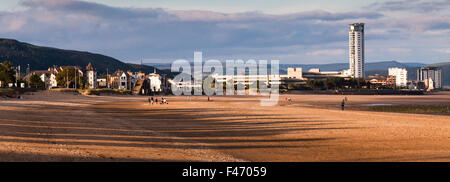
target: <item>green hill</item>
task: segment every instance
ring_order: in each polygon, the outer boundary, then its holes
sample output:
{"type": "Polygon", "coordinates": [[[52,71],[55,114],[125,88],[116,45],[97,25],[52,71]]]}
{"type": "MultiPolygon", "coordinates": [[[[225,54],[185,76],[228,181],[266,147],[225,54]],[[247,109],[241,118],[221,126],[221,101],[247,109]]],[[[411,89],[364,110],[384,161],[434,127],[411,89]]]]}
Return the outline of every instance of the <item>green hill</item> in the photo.
{"type": "MultiPolygon", "coordinates": [[[[54,65],[63,66],[80,66],[84,68],[90,61],[100,74],[105,73],[108,68],[110,73],[117,70],[131,71],[134,72],[141,71],[145,73],[152,73],[155,68],[151,66],[125,63],[111,57],[93,53],[70,50],[64,50],[55,48],[36,46],[31,44],[25,43],[10,39],[0,39],[0,61],[10,61],[14,63],[14,65],[21,65],[23,72],[29,63],[31,70],[45,70],[54,65]]],[[[167,74],[171,77],[172,73],[168,70],[157,70],[160,73],[167,74]]]]}

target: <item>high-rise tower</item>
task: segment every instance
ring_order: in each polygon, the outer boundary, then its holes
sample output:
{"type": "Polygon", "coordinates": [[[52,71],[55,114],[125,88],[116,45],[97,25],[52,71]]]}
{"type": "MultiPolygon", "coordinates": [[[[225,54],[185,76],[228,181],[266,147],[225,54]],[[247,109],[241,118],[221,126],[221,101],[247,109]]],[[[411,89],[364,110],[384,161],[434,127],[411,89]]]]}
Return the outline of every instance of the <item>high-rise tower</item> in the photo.
{"type": "Polygon", "coordinates": [[[364,27],[364,23],[353,23],[355,24],[350,24],[349,31],[349,55],[350,73],[352,78],[364,78],[364,27]]]}

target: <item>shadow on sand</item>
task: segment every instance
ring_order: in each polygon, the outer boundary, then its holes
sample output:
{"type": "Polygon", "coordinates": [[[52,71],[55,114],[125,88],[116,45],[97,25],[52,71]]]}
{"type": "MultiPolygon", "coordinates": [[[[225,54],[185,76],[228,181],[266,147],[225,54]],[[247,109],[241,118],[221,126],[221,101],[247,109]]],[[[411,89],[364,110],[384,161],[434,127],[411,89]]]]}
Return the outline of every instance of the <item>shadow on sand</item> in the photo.
{"type": "MultiPolygon", "coordinates": [[[[131,109],[134,103],[123,103],[117,104],[106,103],[102,104],[96,104],[86,108],[80,107],[43,105],[22,106],[30,110],[6,111],[0,111],[0,138],[0,142],[13,142],[47,144],[82,145],[125,147],[192,149],[248,149],[271,148],[303,148],[319,146],[321,141],[332,140],[337,138],[288,138],[266,137],[283,134],[299,133],[311,130],[325,130],[348,129],[353,128],[339,128],[326,126],[337,122],[325,121],[315,121],[308,118],[273,114],[233,114],[236,109],[197,108],[193,109],[167,109],[149,108],[131,109]],[[8,118],[1,117],[3,112],[8,112],[8,118]]],[[[33,161],[38,157],[31,154],[0,153],[0,158],[4,155],[13,155],[12,159],[21,159],[33,161]]],[[[46,159],[50,159],[74,161],[86,161],[83,159],[69,158],[62,156],[40,156],[46,159]]],[[[90,161],[107,161],[110,159],[94,158],[86,160],[90,161]]],[[[140,161],[137,159],[128,159],[117,159],[118,161],[140,161]]]]}

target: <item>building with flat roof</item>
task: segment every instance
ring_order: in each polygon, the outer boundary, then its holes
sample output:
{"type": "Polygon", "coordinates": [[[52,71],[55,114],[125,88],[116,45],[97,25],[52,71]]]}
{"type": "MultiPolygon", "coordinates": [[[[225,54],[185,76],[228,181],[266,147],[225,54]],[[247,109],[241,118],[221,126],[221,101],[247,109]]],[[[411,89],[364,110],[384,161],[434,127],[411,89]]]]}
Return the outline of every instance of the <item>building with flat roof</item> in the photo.
{"type": "Polygon", "coordinates": [[[442,70],[441,70],[436,67],[423,67],[417,70],[417,81],[420,82],[424,82],[427,87],[427,88],[431,86],[434,88],[441,88],[442,86],[442,70]]]}
{"type": "Polygon", "coordinates": [[[396,77],[395,78],[395,86],[400,87],[406,87],[407,85],[407,69],[405,68],[400,68],[396,67],[394,68],[389,68],[388,71],[388,75],[396,77]]]}

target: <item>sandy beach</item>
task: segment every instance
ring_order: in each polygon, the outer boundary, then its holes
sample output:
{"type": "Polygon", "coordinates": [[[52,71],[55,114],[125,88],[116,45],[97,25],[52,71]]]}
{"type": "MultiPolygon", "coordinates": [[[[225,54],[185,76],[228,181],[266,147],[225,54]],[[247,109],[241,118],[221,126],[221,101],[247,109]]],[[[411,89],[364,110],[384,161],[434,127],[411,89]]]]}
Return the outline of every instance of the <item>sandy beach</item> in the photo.
{"type": "MultiPolygon", "coordinates": [[[[341,111],[339,105],[344,96],[340,95],[281,95],[279,104],[271,107],[260,106],[259,97],[245,96],[214,96],[209,103],[206,96],[194,96],[189,98],[185,96],[167,96],[169,104],[164,105],[147,103],[147,97],[131,96],[85,96],[72,93],[43,91],[25,95],[23,99],[0,99],[0,161],[450,161],[450,115],[411,114],[349,110],[341,111]],[[293,102],[285,101],[288,96],[293,102]]],[[[408,96],[391,95],[377,96],[352,95],[348,96],[348,106],[370,104],[450,104],[450,93],[443,92],[436,95],[408,96]]]]}

